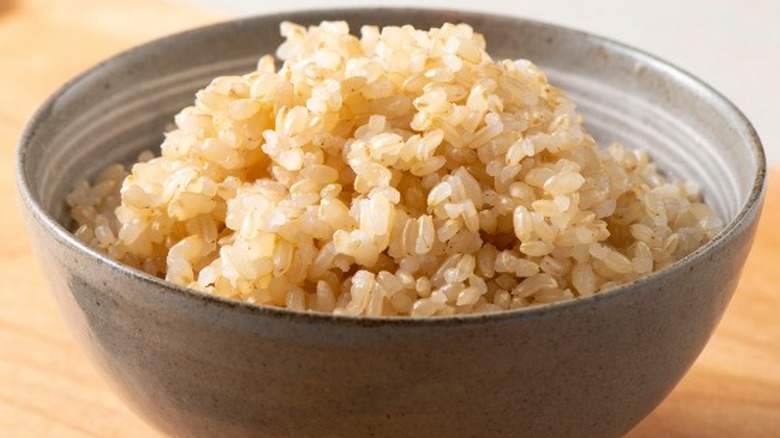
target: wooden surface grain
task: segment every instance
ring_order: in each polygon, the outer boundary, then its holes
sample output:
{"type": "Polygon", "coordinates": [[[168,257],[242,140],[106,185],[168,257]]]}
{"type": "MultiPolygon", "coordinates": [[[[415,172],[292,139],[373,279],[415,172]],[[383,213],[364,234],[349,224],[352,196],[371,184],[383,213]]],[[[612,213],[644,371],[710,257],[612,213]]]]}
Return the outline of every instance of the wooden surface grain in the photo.
{"type": "MultiPolygon", "coordinates": [[[[152,437],[160,435],[138,418],[116,397],[73,342],[43,284],[41,271],[33,259],[18,210],[13,166],[15,143],[26,119],[50,92],[76,73],[121,50],[161,35],[225,18],[220,14],[175,2],[147,0],[98,0],[18,1],[0,0],[0,185],[0,205],[6,206],[0,217],[0,285],[0,437],[152,437]]],[[[774,226],[780,222],[780,169],[770,171],[769,191],[757,239],[735,297],[708,346],[673,393],[649,416],[628,435],[632,438],[673,437],[780,437],[780,267],[780,230],[774,226]]]]}

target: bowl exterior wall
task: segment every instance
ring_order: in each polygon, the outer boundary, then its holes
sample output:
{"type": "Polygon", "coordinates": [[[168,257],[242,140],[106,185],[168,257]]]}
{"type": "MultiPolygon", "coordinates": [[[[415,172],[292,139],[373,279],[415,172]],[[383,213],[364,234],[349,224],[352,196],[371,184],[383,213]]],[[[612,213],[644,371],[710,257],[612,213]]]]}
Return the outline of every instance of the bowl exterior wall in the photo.
{"type": "Polygon", "coordinates": [[[155,287],[140,291],[138,279],[86,256],[55,239],[33,219],[28,220],[39,260],[46,269],[53,293],[76,339],[135,411],[167,433],[178,436],[498,436],[616,436],[629,430],[667,395],[696,358],[710,336],[734,290],[755,229],[751,226],[732,238],[729,246],[632,290],[575,305],[532,312],[435,324],[424,324],[297,317],[215,304],[209,300],[155,287]]]}

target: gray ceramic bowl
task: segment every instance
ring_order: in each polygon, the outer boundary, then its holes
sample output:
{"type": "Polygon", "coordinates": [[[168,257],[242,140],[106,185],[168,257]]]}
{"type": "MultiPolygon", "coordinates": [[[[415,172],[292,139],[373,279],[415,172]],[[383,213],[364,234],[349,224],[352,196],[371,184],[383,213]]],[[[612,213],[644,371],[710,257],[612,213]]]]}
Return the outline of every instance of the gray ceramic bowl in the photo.
{"type": "Polygon", "coordinates": [[[454,12],[399,9],[356,9],[297,13],[245,19],[187,32],[139,47],[95,67],[59,89],[32,118],[20,141],[18,160],[19,185],[32,242],[55,297],[76,338],[122,396],[143,417],[167,433],[184,436],[484,437],[493,436],[614,436],[627,432],[668,394],[702,350],[733,293],[753,237],[764,189],[765,163],[760,143],[748,121],[722,96],[686,73],[637,50],[585,33],[522,19],[454,12]],[[647,148],[665,170],[695,180],[727,225],[716,239],[672,267],[606,293],[566,303],[490,315],[429,319],[363,319],[303,313],[251,305],[204,295],[174,286],[112,261],[81,244],[68,231],[64,197],[75,178],[92,175],[107,163],[128,160],[144,148],[155,147],[174,112],[192,101],[193,92],[214,76],[251,70],[259,54],[272,52],[279,42],[278,23],[284,19],[309,24],[325,19],[347,19],[355,30],[363,23],[432,26],[448,21],[466,21],[485,34],[494,56],[533,59],[578,102],[596,139],[647,148]]]}

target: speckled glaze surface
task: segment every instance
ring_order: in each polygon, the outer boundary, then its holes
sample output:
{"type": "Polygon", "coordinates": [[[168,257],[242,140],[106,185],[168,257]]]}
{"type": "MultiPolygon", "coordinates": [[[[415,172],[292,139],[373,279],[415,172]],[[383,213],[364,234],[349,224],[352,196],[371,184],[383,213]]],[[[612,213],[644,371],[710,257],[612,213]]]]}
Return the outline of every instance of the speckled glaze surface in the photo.
{"type": "Polygon", "coordinates": [[[239,20],[181,34],[121,54],[66,84],[34,115],[20,141],[17,171],[22,202],[33,245],[57,301],[76,338],[123,397],[139,414],[168,434],[179,436],[364,437],[616,436],[627,432],[667,395],[702,350],[731,297],[752,240],[763,195],[765,165],[760,143],[749,123],[727,100],[686,73],[633,49],[588,34],[520,19],[455,12],[399,9],[354,9],[296,13],[239,20]],[[430,319],[355,319],[258,307],[191,292],[114,263],[79,243],[69,234],[63,198],[73,181],[114,161],[127,161],[143,149],[157,146],[174,112],[192,101],[193,92],[217,75],[250,71],[260,54],[272,52],[279,43],[278,24],[282,19],[311,24],[324,19],[347,19],[354,31],[362,24],[413,24],[424,28],[450,21],[466,21],[485,34],[494,57],[529,58],[546,69],[553,83],[567,90],[585,115],[587,126],[600,142],[619,140],[629,146],[647,148],[665,170],[700,183],[708,200],[728,224],[715,240],[674,266],[629,285],[587,299],[492,315],[430,319]]]}

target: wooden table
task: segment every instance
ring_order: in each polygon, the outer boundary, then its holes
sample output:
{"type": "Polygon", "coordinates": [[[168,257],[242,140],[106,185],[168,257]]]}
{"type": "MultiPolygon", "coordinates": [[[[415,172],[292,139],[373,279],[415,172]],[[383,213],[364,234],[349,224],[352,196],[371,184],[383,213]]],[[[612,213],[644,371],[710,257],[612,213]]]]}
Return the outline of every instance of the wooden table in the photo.
{"type": "MultiPolygon", "coordinates": [[[[221,14],[176,3],[150,0],[92,0],[26,1],[0,0],[0,191],[0,205],[7,206],[0,217],[0,275],[5,280],[0,287],[0,437],[121,437],[160,436],[118,400],[73,342],[43,284],[41,272],[32,257],[18,211],[13,169],[15,142],[26,119],[49,93],[71,76],[118,51],[161,35],[225,18],[221,14]]],[[[674,392],[631,433],[629,437],[780,437],[780,237],[780,231],[772,226],[780,222],[780,169],[772,169],[766,206],[757,239],[737,292],[712,341],[674,392]]]]}

